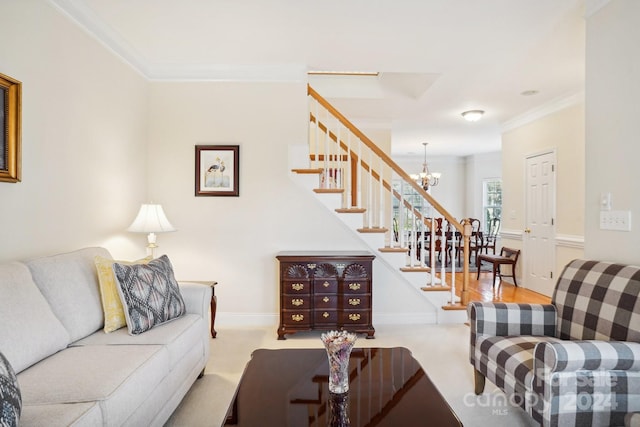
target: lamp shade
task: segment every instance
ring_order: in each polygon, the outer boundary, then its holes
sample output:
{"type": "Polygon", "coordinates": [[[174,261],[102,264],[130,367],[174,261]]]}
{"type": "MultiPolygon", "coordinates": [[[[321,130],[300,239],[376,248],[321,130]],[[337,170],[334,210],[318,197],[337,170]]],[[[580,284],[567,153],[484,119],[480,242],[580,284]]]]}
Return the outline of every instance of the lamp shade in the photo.
{"type": "Polygon", "coordinates": [[[132,232],[151,233],[171,232],[176,230],[170,223],[165,214],[161,205],[157,204],[143,204],[133,222],[127,230],[132,232]]]}

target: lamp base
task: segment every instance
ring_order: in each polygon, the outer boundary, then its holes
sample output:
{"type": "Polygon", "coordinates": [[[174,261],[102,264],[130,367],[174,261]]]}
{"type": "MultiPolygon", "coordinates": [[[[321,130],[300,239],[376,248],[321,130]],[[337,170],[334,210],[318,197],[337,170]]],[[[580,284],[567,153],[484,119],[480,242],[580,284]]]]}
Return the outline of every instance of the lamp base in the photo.
{"type": "Polygon", "coordinates": [[[148,234],[147,256],[151,256],[151,258],[154,258],[154,251],[158,246],[156,243],[156,234],[152,232],[148,234]]]}

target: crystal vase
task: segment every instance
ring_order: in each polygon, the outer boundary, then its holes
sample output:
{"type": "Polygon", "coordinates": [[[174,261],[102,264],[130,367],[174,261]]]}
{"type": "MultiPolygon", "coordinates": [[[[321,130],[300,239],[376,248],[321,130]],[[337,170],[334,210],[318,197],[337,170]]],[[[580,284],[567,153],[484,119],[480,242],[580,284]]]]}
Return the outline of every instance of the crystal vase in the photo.
{"type": "Polygon", "coordinates": [[[338,394],[345,393],[349,390],[349,364],[350,354],[357,338],[355,334],[348,333],[345,331],[331,331],[320,335],[327,352],[329,365],[329,392],[338,394]]]}

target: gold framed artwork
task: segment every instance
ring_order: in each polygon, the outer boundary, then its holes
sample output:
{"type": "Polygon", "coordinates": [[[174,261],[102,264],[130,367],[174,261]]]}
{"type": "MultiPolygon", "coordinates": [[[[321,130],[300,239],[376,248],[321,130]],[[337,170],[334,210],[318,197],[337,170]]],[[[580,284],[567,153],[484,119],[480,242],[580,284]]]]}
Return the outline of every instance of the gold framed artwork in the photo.
{"type": "Polygon", "coordinates": [[[19,182],[21,179],[21,82],[3,74],[0,74],[0,125],[2,128],[2,132],[0,136],[0,182],[19,182]]]}
{"type": "Polygon", "coordinates": [[[195,145],[195,196],[239,196],[239,145],[195,145]]]}

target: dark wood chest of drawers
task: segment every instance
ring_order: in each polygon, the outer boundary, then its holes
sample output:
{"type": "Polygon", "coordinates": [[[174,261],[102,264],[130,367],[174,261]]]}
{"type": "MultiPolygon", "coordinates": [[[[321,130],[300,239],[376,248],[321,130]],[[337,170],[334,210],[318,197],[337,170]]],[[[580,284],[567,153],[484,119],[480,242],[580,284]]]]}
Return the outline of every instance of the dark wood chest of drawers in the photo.
{"type": "Polygon", "coordinates": [[[366,333],[368,338],[373,338],[375,333],[372,323],[372,266],[375,256],[368,252],[358,251],[328,251],[326,252],[283,252],[276,255],[280,265],[280,324],[278,330],[278,339],[285,339],[285,334],[308,330],[346,330],[359,333],[366,333]]]}

